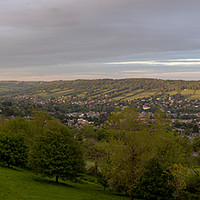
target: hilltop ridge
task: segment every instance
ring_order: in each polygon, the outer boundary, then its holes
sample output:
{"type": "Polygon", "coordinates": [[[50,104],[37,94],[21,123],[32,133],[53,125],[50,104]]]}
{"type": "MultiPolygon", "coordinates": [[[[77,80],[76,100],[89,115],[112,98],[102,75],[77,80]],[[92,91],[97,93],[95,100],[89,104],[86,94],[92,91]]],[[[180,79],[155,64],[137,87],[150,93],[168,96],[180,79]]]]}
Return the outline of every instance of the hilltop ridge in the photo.
{"type": "Polygon", "coordinates": [[[194,81],[172,80],[153,79],[139,78],[131,78],[129,79],[107,79],[85,80],[80,79],[78,80],[65,81],[59,80],[60,81],[42,82],[24,82],[14,81],[0,82],[0,95],[3,97],[10,97],[18,95],[27,95],[32,97],[36,97],[44,99],[55,97],[64,96],[78,96],[83,98],[86,97],[90,99],[101,98],[101,99],[122,100],[130,100],[158,95],[174,95],[178,94],[192,99],[196,99],[200,98],[200,81],[194,81]]]}

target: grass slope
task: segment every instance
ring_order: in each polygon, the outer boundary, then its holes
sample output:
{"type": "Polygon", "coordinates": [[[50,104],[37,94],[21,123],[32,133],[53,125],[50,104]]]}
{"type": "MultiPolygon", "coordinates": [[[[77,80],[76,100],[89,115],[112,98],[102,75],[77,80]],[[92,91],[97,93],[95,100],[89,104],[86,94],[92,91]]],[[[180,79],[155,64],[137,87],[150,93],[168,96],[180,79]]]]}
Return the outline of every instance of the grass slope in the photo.
{"type": "Polygon", "coordinates": [[[21,169],[18,170],[5,168],[0,165],[0,199],[3,200],[62,200],[127,200],[128,197],[116,194],[106,191],[104,192],[102,187],[100,185],[92,183],[81,183],[83,184],[68,182],[68,181],[57,184],[55,182],[48,179],[42,179],[35,175],[30,171],[25,170],[21,169]]]}

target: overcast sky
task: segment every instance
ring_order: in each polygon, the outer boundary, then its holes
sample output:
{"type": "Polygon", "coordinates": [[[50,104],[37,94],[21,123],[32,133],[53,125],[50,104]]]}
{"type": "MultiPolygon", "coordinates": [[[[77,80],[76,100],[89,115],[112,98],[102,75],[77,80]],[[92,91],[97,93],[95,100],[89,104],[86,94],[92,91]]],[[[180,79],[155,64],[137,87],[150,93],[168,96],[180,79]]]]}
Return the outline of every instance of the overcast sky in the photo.
{"type": "Polygon", "coordinates": [[[86,79],[103,78],[126,78],[145,77],[152,78],[196,80],[200,78],[200,1],[198,0],[0,0],[0,80],[64,80],[86,78],[86,79]]]}

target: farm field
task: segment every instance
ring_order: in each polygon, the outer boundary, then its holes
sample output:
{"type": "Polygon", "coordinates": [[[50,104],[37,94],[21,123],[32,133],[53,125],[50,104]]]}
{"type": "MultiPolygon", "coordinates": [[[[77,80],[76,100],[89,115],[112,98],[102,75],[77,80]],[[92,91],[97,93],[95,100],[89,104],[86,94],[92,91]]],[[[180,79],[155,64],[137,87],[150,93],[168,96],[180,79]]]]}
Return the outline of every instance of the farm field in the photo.
{"type": "Polygon", "coordinates": [[[191,95],[195,94],[195,90],[183,90],[179,93],[182,95],[186,96],[187,95],[191,95]]]}
{"type": "Polygon", "coordinates": [[[144,79],[118,79],[120,80],[104,79],[100,80],[86,80],[64,81],[38,82],[20,82],[14,81],[0,82],[0,92],[1,98],[12,98],[18,96],[44,99],[61,97],[62,96],[69,97],[70,99],[71,96],[80,98],[84,97],[93,100],[97,99],[122,100],[130,100],[153,97],[155,96],[178,95],[184,96],[185,98],[192,99],[200,99],[200,81],[190,81],[168,80],[144,79]]]}

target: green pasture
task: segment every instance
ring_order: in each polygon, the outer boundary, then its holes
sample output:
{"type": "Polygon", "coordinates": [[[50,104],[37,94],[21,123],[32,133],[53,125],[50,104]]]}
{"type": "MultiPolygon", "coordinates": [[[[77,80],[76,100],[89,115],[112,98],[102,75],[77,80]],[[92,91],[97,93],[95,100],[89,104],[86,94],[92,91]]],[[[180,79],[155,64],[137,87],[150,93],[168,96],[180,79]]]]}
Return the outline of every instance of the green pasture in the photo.
{"type": "MultiPolygon", "coordinates": [[[[145,92],[147,91],[140,93],[133,96],[132,98],[137,99],[141,98],[150,97],[156,93],[154,92],[145,92]]],[[[131,100],[131,99],[130,98],[130,100],[131,100]]]]}
{"type": "Polygon", "coordinates": [[[137,89],[139,90],[136,90],[132,92],[128,92],[128,91],[127,89],[127,93],[122,93],[122,91],[119,95],[119,96],[111,98],[114,100],[123,100],[121,99],[126,100],[131,100],[135,99],[135,97],[134,99],[135,95],[140,93],[144,91],[141,89],[137,89]]]}
{"type": "Polygon", "coordinates": [[[183,90],[179,93],[182,95],[193,95],[195,92],[195,90],[189,90],[185,89],[187,90],[183,90]]]}
{"type": "Polygon", "coordinates": [[[192,99],[200,99],[200,90],[196,90],[193,96],[192,94],[189,98],[192,99]]]}
{"type": "Polygon", "coordinates": [[[82,183],[75,183],[67,181],[63,181],[57,184],[52,180],[39,177],[34,174],[29,170],[17,169],[11,169],[0,166],[0,199],[3,200],[127,200],[130,198],[121,194],[115,193],[108,191],[104,191],[102,186],[94,182],[82,181],[82,183]]]}
{"type": "Polygon", "coordinates": [[[87,93],[88,92],[82,92],[76,95],[79,97],[85,97],[87,93]]]}
{"type": "Polygon", "coordinates": [[[126,100],[132,100],[141,98],[150,97],[156,94],[156,91],[150,91],[136,90],[135,92],[131,93],[127,93],[125,98],[123,99],[126,100]]]}
{"type": "Polygon", "coordinates": [[[106,95],[111,92],[116,91],[117,91],[117,89],[107,90],[109,89],[101,90],[97,89],[99,90],[94,90],[95,93],[92,95],[88,97],[92,99],[97,97],[101,95],[106,95]]]}
{"type": "Polygon", "coordinates": [[[60,91],[57,90],[53,92],[51,91],[46,91],[48,92],[44,91],[46,92],[41,91],[33,96],[47,97],[45,98],[47,98],[59,96],[63,96],[63,95],[67,96],[71,94],[74,90],[75,89],[71,89],[69,90],[58,90],[60,91]]]}
{"type": "Polygon", "coordinates": [[[177,91],[171,91],[166,93],[169,94],[171,97],[171,95],[175,95],[179,92],[177,91]]]}

